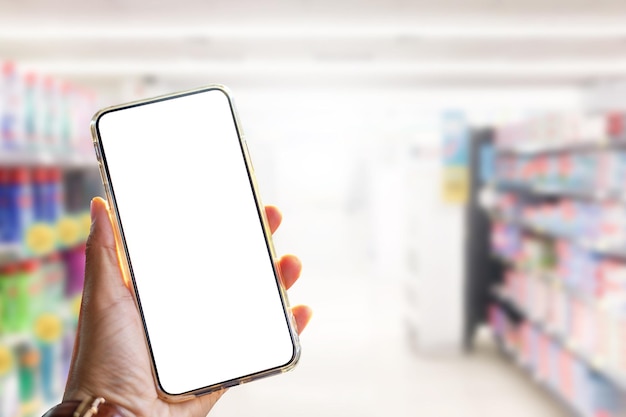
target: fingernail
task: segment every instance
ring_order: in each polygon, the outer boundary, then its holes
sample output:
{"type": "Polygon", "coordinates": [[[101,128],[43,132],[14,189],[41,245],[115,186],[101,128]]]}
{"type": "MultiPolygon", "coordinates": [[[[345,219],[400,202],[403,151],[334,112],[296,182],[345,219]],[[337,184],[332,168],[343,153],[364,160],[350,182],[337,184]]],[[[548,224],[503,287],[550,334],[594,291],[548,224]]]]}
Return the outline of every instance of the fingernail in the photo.
{"type": "Polygon", "coordinates": [[[91,200],[90,205],[90,214],[91,222],[90,233],[93,232],[95,226],[97,215],[97,210],[96,205],[95,198],[91,200]]]}
{"type": "Polygon", "coordinates": [[[95,212],[94,203],[94,199],[92,199],[90,203],[90,212],[91,222],[93,223],[95,220],[95,212]]]}

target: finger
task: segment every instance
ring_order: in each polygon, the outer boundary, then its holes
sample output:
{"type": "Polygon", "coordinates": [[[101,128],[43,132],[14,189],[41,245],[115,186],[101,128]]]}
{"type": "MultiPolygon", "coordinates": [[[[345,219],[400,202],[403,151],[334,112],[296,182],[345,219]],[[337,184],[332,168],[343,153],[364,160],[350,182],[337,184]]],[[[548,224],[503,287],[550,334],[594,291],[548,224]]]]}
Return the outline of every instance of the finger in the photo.
{"type": "Polygon", "coordinates": [[[272,235],[280,225],[282,220],[282,215],[279,209],[274,206],[269,205],[265,207],[266,217],[268,221],[272,235]]]}
{"type": "Polygon", "coordinates": [[[90,234],[87,241],[86,252],[85,280],[83,294],[83,305],[92,305],[96,307],[106,307],[123,299],[130,298],[130,293],[124,282],[123,276],[120,268],[113,229],[106,203],[102,198],[97,197],[92,200],[91,207],[91,216],[92,222],[90,234]]]}
{"type": "Polygon", "coordinates": [[[294,255],[284,255],[279,261],[279,266],[282,282],[286,289],[289,289],[296,282],[300,275],[302,269],[302,265],[298,257],[294,255]]]}
{"type": "Polygon", "coordinates": [[[296,323],[298,334],[301,334],[308,324],[311,319],[312,315],[312,311],[310,307],[303,305],[299,305],[292,308],[292,312],[294,316],[296,323]]]}

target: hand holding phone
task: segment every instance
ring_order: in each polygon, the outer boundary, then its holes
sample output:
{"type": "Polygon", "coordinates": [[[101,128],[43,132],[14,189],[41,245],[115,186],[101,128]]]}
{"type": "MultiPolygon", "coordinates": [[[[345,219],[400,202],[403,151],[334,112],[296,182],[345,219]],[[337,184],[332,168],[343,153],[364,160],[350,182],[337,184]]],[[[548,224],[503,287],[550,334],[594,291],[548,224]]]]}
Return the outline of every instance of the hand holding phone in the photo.
{"type": "MultiPolygon", "coordinates": [[[[242,300],[232,288],[246,290],[247,284],[255,285],[249,276],[241,276],[237,286],[209,286],[230,301],[211,314],[188,316],[189,309],[182,308],[180,297],[167,297],[167,292],[157,292],[157,315],[140,315],[137,307],[146,287],[137,284],[153,277],[144,275],[137,280],[141,268],[133,269],[134,260],[146,255],[140,250],[132,250],[142,239],[132,232],[126,233],[127,220],[135,219],[137,215],[149,220],[149,238],[161,245],[168,245],[169,254],[179,262],[185,252],[182,246],[167,239],[172,223],[172,205],[164,204],[162,196],[138,193],[141,197],[140,208],[134,207],[130,216],[126,216],[123,201],[129,201],[128,195],[120,199],[124,192],[116,193],[118,181],[114,178],[119,166],[107,173],[106,156],[112,156],[103,137],[104,147],[99,148],[111,211],[107,210],[105,202],[97,198],[92,204],[93,225],[88,247],[85,290],[77,341],[65,399],[78,399],[90,395],[102,396],[138,415],[206,415],[225,387],[284,370],[293,364],[297,341],[291,337],[291,311],[298,330],[302,330],[310,318],[310,310],[303,306],[292,308],[271,326],[283,329],[289,337],[282,340],[279,354],[263,351],[255,355],[255,349],[264,343],[254,328],[232,324],[255,323],[257,305],[270,305],[265,299],[262,304],[252,298],[237,304],[233,300],[242,300]],[[233,341],[239,342],[247,338],[253,362],[247,361],[248,371],[227,366],[214,373],[205,364],[235,363],[239,357],[223,358],[203,354],[182,360],[183,364],[197,364],[198,372],[187,380],[176,375],[165,383],[177,386],[176,391],[167,391],[158,373],[160,369],[178,368],[167,364],[167,349],[174,353],[168,357],[179,359],[189,343],[205,343],[204,347],[218,346],[218,351],[233,341]],[[181,320],[188,322],[182,328],[189,333],[187,341],[181,339],[187,333],[180,333],[169,341],[171,346],[161,344],[166,350],[155,357],[149,337],[170,325],[176,326],[181,320]],[[172,400],[192,398],[197,395],[193,401],[172,404],[172,400]],[[234,332],[243,334],[244,338],[230,337],[234,332]],[[175,317],[172,323],[161,323],[169,317],[175,317]],[[150,326],[150,317],[159,319],[150,326]],[[230,314],[239,315],[234,322],[230,314]],[[138,258],[134,254],[143,254],[138,258]]],[[[278,270],[282,271],[282,287],[271,287],[272,280],[266,274],[265,288],[275,288],[279,308],[286,308],[280,294],[299,277],[300,265],[296,257],[288,256],[277,260],[278,270]]],[[[259,207],[259,199],[253,198],[253,206],[260,210],[256,219],[260,227],[256,233],[273,232],[281,221],[277,209],[259,207]]],[[[209,218],[213,207],[222,214],[234,204],[228,194],[221,196],[217,195],[203,206],[209,218]]],[[[153,263],[157,268],[164,265],[163,257],[154,253],[136,264],[153,263]]],[[[147,181],[154,180],[154,176],[142,169],[147,162],[136,159],[137,174],[147,181]]],[[[267,261],[273,264],[271,242],[267,236],[260,241],[266,242],[267,261]]],[[[180,283],[180,277],[167,275],[165,285],[174,286],[180,283]]],[[[201,279],[234,279],[238,277],[199,275],[201,279]]],[[[167,178],[161,178],[157,187],[153,184],[146,187],[151,190],[166,186],[167,178]]],[[[255,197],[254,181],[248,176],[250,196],[255,197]]],[[[201,262],[220,262],[206,253],[201,262]]],[[[240,148],[245,169],[248,163],[244,148],[240,148]]],[[[200,183],[205,186],[216,178],[205,179],[200,183]]],[[[151,158],[148,145],[144,158],[151,158]]],[[[271,314],[264,319],[281,317],[271,314]]],[[[226,243],[225,248],[239,247],[226,243]]],[[[152,161],[156,166],[163,168],[161,163],[152,161]]],[[[183,285],[194,285],[193,279],[183,285]]],[[[192,188],[201,184],[193,181],[192,188]]],[[[242,255],[241,262],[245,262],[246,256],[242,255]]],[[[232,115],[231,123],[237,123],[232,115]]]]}

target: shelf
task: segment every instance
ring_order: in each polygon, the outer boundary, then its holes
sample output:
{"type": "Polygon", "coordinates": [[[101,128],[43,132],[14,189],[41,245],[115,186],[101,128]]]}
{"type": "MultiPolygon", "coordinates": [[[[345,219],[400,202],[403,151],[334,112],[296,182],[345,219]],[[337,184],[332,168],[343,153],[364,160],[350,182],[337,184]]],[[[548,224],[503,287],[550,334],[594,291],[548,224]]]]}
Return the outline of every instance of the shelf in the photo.
{"type": "Polygon", "coordinates": [[[614,384],[621,391],[626,392],[626,375],[618,375],[600,364],[600,361],[593,359],[587,354],[576,348],[576,343],[548,326],[541,320],[532,317],[524,307],[519,305],[503,288],[496,286],[491,289],[491,294],[500,302],[514,309],[519,315],[523,317],[560,345],[565,349],[587,364],[589,368],[602,375],[614,384]]]}
{"type": "Polygon", "coordinates": [[[0,154],[0,166],[56,166],[68,168],[97,168],[97,161],[94,155],[66,154],[40,153],[29,153],[13,151],[2,151],[0,154]]]}
{"type": "Polygon", "coordinates": [[[565,143],[559,143],[550,145],[533,143],[527,143],[511,147],[503,146],[496,146],[496,153],[503,155],[519,155],[528,156],[553,154],[569,152],[574,153],[579,152],[603,150],[609,148],[622,148],[626,147],[626,143],[623,139],[617,140],[613,140],[609,138],[604,138],[593,140],[580,140],[575,142],[565,143]]]}
{"type": "Polygon", "coordinates": [[[18,244],[0,244],[0,264],[5,264],[11,262],[17,261],[23,259],[23,255],[22,246],[18,244]]]}
{"type": "Polygon", "coordinates": [[[86,240],[82,239],[74,243],[67,245],[61,245],[57,246],[50,251],[40,254],[26,252],[22,245],[16,244],[14,245],[0,244],[0,267],[9,264],[28,260],[29,259],[38,259],[43,258],[53,253],[58,252],[84,244],[86,240]]]}
{"type": "Polygon", "coordinates": [[[570,187],[541,185],[524,184],[519,182],[507,181],[498,181],[490,184],[489,186],[495,189],[503,189],[507,191],[512,191],[538,197],[557,198],[566,198],[604,202],[626,203],[626,196],[624,193],[612,191],[591,189],[589,190],[569,188],[570,187]]]}
{"type": "Polygon", "coordinates": [[[32,337],[27,334],[21,333],[15,334],[3,334],[5,335],[0,334],[0,346],[5,346],[11,348],[15,348],[24,343],[28,343],[28,342],[32,341],[32,337]]]}
{"type": "Polygon", "coordinates": [[[612,245],[605,242],[592,240],[573,236],[570,234],[564,233],[537,225],[527,221],[512,218],[497,214],[491,213],[491,217],[492,221],[497,221],[522,228],[529,232],[549,238],[567,240],[578,246],[596,254],[626,260],[626,247],[612,245]]]}

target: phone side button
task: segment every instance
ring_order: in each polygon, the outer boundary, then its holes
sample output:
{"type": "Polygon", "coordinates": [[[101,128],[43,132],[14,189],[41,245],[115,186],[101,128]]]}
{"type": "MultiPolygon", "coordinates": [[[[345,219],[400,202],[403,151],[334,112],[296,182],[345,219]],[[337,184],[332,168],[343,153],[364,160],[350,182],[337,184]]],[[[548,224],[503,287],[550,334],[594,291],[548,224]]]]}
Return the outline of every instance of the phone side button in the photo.
{"type": "Polygon", "coordinates": [[[97,144],[95,142],[94,144],[94,148],[96,157],[98,161],[101,161],[101,156],[100,151],[97,144]]]}

